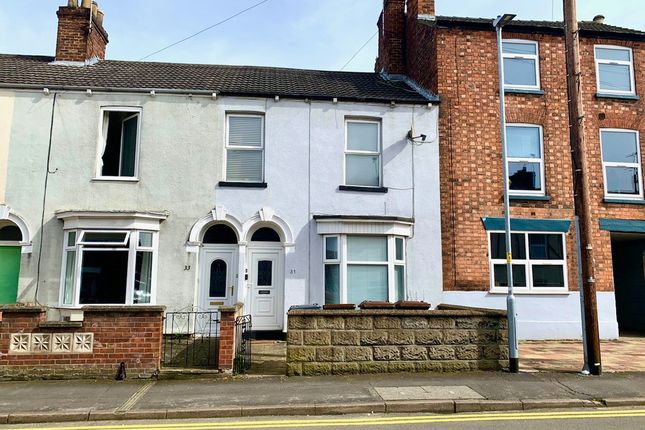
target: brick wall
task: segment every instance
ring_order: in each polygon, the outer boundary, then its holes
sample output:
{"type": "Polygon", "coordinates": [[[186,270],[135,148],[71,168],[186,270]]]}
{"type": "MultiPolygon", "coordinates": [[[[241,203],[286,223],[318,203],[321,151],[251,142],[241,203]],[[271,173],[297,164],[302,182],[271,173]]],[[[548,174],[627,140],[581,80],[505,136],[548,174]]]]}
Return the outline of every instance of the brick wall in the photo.
{"type": "Polygon", "coordinates": [[[46,308],[17,306],[2,306],[0,310],[0,378],[57,378],[87,378],[96,377],[115,378],[120,362],[125,362],[128,378],[149,377],[160,368],[164,306],[127,307],[123,306],[95,307],[83,307],[84,317],[83,323],[46,322],[46,308]]]}
{"type": "Polygon", "coordinates": [[[89,27],[90,12],[90,8],[84,8],[60,7],[57,13],[58,17],[58,28],[56,48],[56,61],[84,61],[96,57],[100,59],[104,59],[108,36],[105,30],[93,18],[91,32],[89,27]]]}
{"type": "MultiPolygon", "coordinates": [[[[409,50],[407,59],[413,66],[411,76],[441,96],[440,123],[441,196],[444,290],[488,290],[490,282],[487,235],[480,220],[484,216],[503,216],[503,193],[498,94],[496,41],[494,32],[471,29],[417,26],[417,39],[428,41],[417,60],[409,50]],[[425,66],[426,58],[434,59],[435,65],[425,66]]],[[[505,33],[505,38],[536,40],[539,44],[541,87],[545,95],[506,94],[507,122],[539,124],[543,126],[546,192],[550,201],[512,201],[512,217],[573,219],[574,213],[568,122],[564,41],[561,35],[505,33]]],[[[586,113],[586,135],[589,161],[589,179],[591,184],[597,285],[599,291],[613,291],[613,281],[610,234],[599,230],[598,218],[645,219],[643,206],[603,202],[603,174],[600,156],[599,127],[614,127],[634,129],[641,131],[641,153],[645,153],[642,101],[601,100],[594,97],[596,90],[593,44],[629,45],[634,51],[637,90],[645,84],[645,51],[642,43],[599,39],[581,38],[584,101],[586,113]]],[[[568,273],[570,290],[577,290],[575,232],[572,226],[567,236],[568,273]]]]}
{"type": "Polygon", "coordinates": [[[497,370],[507,365],[506,313],[501,311],[466,309],[424,310],[353,310],[349,311],[303,310],[289,311],[287,339],[287,371],[289,375],[306,375],[440,371],[448,372],[476,370],[497,370]]]}

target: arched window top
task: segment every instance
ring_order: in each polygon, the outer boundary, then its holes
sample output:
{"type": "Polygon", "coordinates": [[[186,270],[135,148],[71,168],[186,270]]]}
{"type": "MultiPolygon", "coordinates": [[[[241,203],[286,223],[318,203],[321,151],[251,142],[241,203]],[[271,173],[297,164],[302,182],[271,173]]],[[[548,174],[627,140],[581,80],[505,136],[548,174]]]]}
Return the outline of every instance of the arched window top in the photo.
{"type": "Polygon", "coordinates": [[[251,241],[274,242],[281,242],[279,234],[273,229],[269,227],[262,227],[253,233],[252,238],[251,236],[251,241]]]}
{"type": "Polygon", "coordinates": [[[7,221],[8,222],[0,224],[0,241],[16,241],[21,242],[23,239],[22,233],[19,227],[11,222],[7,221]]]}
{"type": "Polygon", "coordinates": [[[238,240],[237,236],[235,232],[232,228],[225,224],[215,224],[206,231],[202,242],[206,244],[237,244],[238,240]]]}

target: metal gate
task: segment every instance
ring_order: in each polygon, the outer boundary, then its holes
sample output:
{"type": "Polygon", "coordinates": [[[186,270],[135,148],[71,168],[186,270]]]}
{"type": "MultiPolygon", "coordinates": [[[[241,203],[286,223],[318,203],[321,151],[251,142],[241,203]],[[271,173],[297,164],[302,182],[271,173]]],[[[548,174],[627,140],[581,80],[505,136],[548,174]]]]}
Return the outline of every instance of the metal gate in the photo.
{"type": "Polygon", "coordinates": [[[236,335],[235,333],[236,346],[233,370],[235,374],[243,373],[250,369],[251,365],[251,352],[252,322],[251,315],[245,315],[236,318],[236,335]]]}
{"type": "Polygon", "coordinates": [[[162,366],[167,367],[196,368],[218,368],[219,362],[219,346],[220,326],[219,313],[215,311],[195,311],[181,312],[167,312],[165,317],[163,343],[162,366]]]}

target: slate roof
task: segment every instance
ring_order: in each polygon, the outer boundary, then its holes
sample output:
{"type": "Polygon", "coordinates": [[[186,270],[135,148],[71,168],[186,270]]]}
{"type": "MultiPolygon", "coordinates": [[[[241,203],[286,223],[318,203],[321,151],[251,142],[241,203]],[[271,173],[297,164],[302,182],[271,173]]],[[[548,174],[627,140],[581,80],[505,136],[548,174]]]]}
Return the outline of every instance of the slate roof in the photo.
{"type": "MultiPolygon", "coordinates": [[[[605,36],[611,38],[628,39],[645,40],[645,32],[639,30],[615,26],[603,23],[599,23],[591,21],[580,21],[579,26],[581,36],[605,36]]],[[[544,21],[522,20],[515,19],[505,26],[505,29],[510,30],[526,31],[540,33],[558,33],[562,34],[564,25],[562,21],[544,21]]],[[[436,22],[438,25],[451,26],[459,26],[472,27],[493,30],[492,22],[492,18],[478,18],[445,16],[436,16],[436,22]]]]}
{"type": "Polygon", "coordinates": [[[420,93],[404,81],[386,79],[378,73],[344,72],[246,66],[193,64],[105,60],[84,67],[50,64],[54,57],[0,54],[0,86],[26,86],[56,88],[67,87],[101,89],[143,89],[201,91],[216,92],[222,95],[273,97],[277,95],[288,98],[332,99],[373,102],[426,103],[439,100],[435,95],[420,93]]]}

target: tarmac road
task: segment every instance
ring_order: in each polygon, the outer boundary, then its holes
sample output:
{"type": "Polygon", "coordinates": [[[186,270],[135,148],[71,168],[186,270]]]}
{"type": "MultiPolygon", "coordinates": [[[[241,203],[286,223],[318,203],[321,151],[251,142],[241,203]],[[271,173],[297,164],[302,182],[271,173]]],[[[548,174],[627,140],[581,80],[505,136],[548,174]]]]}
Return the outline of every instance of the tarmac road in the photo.
{"type": "Polygon", "coordinates": [[[427,414],[371,414],[330,417],[289,417],[216,419],[194,420],[158,420],[81,423],[14,425],[0,427],[5,429],[78,430],[86,429],[97,430],[132,430],[141,429],[184,430],[265,429],[269,430],[290,428],[301,429],[355,429],[438,430],[511,430],[552,430],[556,429],[605,430],[609,428],[619,428],[623,430],[641,430],[645,428],[645,408],[625,409],[604,409],[575,409],[570,410],[500,413],[456,414],[445,415],[427,414]]]}

